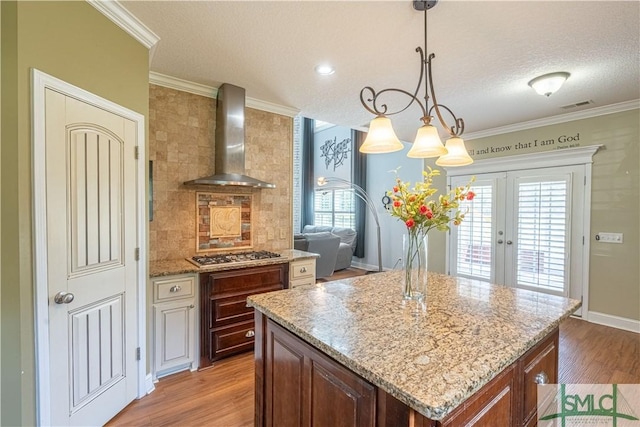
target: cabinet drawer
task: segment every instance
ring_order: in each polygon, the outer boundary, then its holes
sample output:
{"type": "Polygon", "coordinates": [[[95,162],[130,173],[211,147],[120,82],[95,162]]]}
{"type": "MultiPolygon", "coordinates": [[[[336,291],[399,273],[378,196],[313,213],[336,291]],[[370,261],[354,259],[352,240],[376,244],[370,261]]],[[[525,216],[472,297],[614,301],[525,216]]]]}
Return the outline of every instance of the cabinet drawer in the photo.
{"type": "Polygon", "coordinates": [[[232,297],[216,299],[212,301],[212,314],[209,325],[210,328],[214,328],[231,323],[245,321],[249,321],[253,319],[253,308],[247,306],[246,300],[248,295],[240,295],[232,297]]]}
{"type": "Polygon", "coordinates": [[[195,275],[190,275],[186,276],[180,276],[163,279],[158,278],[153,280],[154,296],[154,302],[164,302],[182,298],[193,297],[195,296],[195,275]]]}
{"type": "Polygon", "coordinates": [[[549,337],[538,344],[524,356],[522,368],[523,382],[523,420],[526,425],[532,418],[536,418],[537,408],[537,389],[538,381],[546,379],[546,383],[553,384],[557,383],[557,377],[558,367],[557,363],[558,357],[558,330],[549,337]]]}
{"type": "Polygon", "coordinates": [[[304,278],[296,280],[291,280],[290,283],[289,287],[292,289],[299,286],[310,285],[316,284],[315,283],[315,277],[311,277],[307,278],[304,278]]]}
{"type": "Polygon", "coordinates": [[[231,326],[217,329],[210,331],[210,342],[212,347],[210,352],[212,361],[233,354],[253,350],[255,330],[254,332],[254,321],[248,321],[231,326]]]}
{"type": "Polygon", "coordinates": [[[209,293],[209,296],[216,298],[242,294],[248,295],[254,293],[265,292],[284,288],[287,282],[286,277],[288,268],[288,264],[274,265],[276,266],[257,267],[213,273],[205,275],[201,275],[201,281],[206,279],[206,283],[200,283],[209,293]]]}
{"type": "Polygon", "coordinates": [[[291,264],[290,277],[291,281],[304,278],[315,277],[315,259],[309,259],[305,260],[297,261],[291,264]]]}

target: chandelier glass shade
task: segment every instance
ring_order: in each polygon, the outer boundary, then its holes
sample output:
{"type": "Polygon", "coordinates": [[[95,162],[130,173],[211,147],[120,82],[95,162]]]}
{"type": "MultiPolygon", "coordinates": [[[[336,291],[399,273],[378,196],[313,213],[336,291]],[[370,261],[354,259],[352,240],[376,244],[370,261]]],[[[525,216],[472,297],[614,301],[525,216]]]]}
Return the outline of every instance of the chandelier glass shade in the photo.
{"type": "Polygon", "coordinates": [[[381,115],[373,119],[370,123],[369,130],[363,143],[359,150],[363,153],[388,153],[398,151],[404,147],[401,141],[399,140],[394,131],[389,118],[381,115]]]}
{"type": "Polygon", "coordinates": [[[465,166],[473,163],[473,159],[469,155],[462,139],[458,137],[452,137],[446,141],[445,147],[447,151],[447,153],[436,160],[436,165],[441,166],[465,166]]]}
{"type": "Polygon", "coordinates": [[[408,157],[415,158],[429,158],[441,156],[446,154],[447,150],[440,139],[437,128],[432,125],[424,125],[419,128],[414,142],[411,148],[407,154],[408,157]]]}
{"type": "Polygon", "coordinates": [[[458,118],[448,107],[437,102],[433,85],[431,64],[436,55],[432,53],[426,56],[427,48],[427,10],[436,5],[437,0],[415,0],[413,4],[415,9],[424,11],[424,49],[417,46],[416,51],[420,56],[420,74],[415,91],[411,92],[396,88],[388,88],[378,91],[369,86],[364,87],[360,93],[360,99],[364,108],[376,116],[370,123],[369,132],[359,151],[365,153],[387,153],[397,151],[403,148],[393,129],[389,116],[401,113],[415,103],[423,113],[420,119],[424,124],[418,130],[412,147],[406,156],[414,158],[422,158],[439,157],[437,164],[441,166],[459,166],[473,163],[460,136],[464,133],[464,122],[462,118],[458,118]],[[383,99],[385,94],[391,92],[406,95],[409,99],[407,104],[396,110],[391,110],[383,99]],[[450,137],[444,147],[437,130],[430,122],[435,118],[431,115],[434,114],[441,126],[446,130],[450,137]],[[448,113],[453,120],[453,125],[449,126],[444,119],[443,113],[448,113]],[[418,93],[424,84],[423,102],[419,97],[418,93]],[[449,154],[449,147],[455,152],[449,154]]]}

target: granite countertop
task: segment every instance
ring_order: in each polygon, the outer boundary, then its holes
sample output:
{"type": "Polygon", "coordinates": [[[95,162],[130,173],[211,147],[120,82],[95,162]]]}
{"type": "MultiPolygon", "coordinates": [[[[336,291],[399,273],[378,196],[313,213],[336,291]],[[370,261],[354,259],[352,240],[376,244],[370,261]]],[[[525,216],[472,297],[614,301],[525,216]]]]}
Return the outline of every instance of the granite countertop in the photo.
{"type": "Polygon", "coordinates": [[[318,254],[292,249],[280,251],[281,257],[233,263],[227,263],[201,267],[195,265],[185,259],[168,260],[149,262],[149,277],[156,277],[181,274],[222,271],[245,268],[286,263],[302,259],[319,257],[318,254]]]}
{"type": "Polygon", "coordinates": [[[440,420],[541,340],[581,305],[580,301],[473,280],[429,273],[426,311],[416,310],[414,305],[403,302],[401,294],[401,271],[394,271],[251,296],[248,303],[276,322],[428,418],[440,420]]]}

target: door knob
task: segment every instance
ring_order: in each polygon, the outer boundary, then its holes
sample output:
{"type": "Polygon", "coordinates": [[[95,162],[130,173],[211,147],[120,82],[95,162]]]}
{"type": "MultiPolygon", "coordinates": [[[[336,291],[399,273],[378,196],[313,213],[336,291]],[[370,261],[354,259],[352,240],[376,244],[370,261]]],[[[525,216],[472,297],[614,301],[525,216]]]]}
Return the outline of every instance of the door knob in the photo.
{"type": "Polygon", "coordinates": [[[67,304],[71,303],[74,299],[74,294],[69,292],[59,291],[54,297],[54,299],[55,303],[60,304],[67,304]]]}
{"type": "Polygon", "coordinates": [[[252,330],[250,330],[246,332],[245,337],[250,338],[250,337],[254,337],[255,336],[255,332],[252,330]]]}
{"type": "Polygon", "coordinates": [[[503,242],[502,238],[501,240],[500,238],[497,242],[498,244],[502,244],[503,242]]]}
{"type": "Polygon", "coordinates": [[[507,245],[511,245],[512,243],[512,241],[510,240],[508,240],[506,241],[507,245]]]}

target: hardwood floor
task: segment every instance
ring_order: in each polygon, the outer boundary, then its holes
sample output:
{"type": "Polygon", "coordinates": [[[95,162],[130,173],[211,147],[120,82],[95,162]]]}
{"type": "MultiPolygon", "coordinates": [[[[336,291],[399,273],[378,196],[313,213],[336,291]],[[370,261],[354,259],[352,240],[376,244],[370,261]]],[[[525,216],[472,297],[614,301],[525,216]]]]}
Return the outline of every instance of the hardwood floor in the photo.
{"type": "MultiPolygon", "coordinates": [[[[196,426],[229,427],[252,426],[254,407],[254,365],[252,352],[216,362],[212,368],[199,372],[184,372],[161,379],[153,393],[131,404],[107,425],[111,426],[196,426]]],[[[640,383],[640,335],[590,323],[577,319],[569,318],[561,325],[560,332],[559,379],[561,383],[640,383]]]]}
{"type": "Polygon", "coordinates": [[[357,268],[353,267],[348,267],[348,268],[334,272],[330,277],[320,278],[315,281],[318,283],[344,279],[347,278],[361,276],[367,274],[367,270],[357,268]]]}

